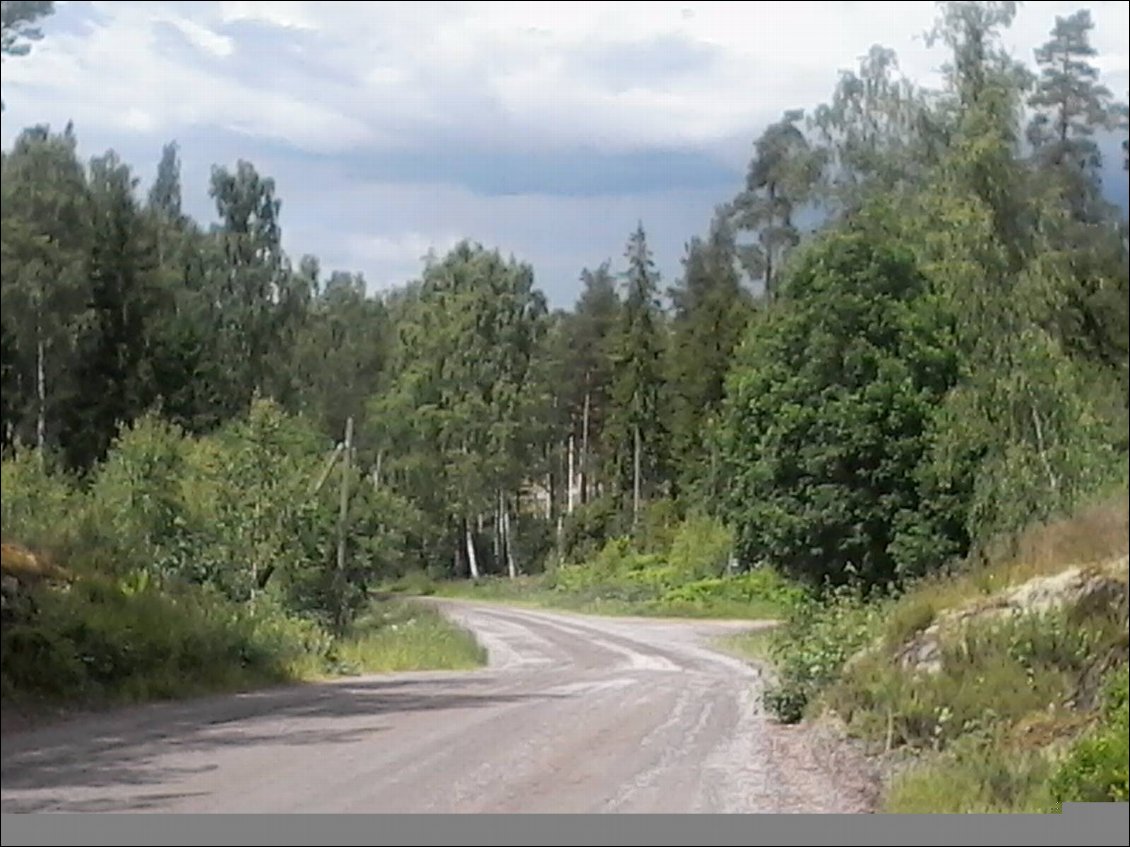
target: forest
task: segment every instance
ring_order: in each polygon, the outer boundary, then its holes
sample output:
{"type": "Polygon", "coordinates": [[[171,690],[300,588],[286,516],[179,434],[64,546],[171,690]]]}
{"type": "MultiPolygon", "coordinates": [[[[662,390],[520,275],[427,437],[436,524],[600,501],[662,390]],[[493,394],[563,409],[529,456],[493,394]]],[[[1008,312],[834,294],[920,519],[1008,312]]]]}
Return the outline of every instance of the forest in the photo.
{"type": "MultiPolygon", "coordinates": [[[[110,580],[116,595],[203,596],[227,609],[276,609],[275,627],[341,634],[367,610],[373,590],[406,579],[570,578],[595,561],[618,560],[639,586],[740,583],[775,591],[893,593],[1039,521],[1062,515],[1126,486],[1130,399],[1127,218],[1101,177],[1126,179],[1127,104],[1097,82],[1087,10],[1061,18],[1033,57],[1011,56],[1002,46],[1016,3],[940,3],[930,40],[945,65],[945,86],[931,91],[904,78],[893,51],[874,45],[856,68],[831,78],[825,104],[799,104],[754,139],[745,181],[687,243],[678,278],[660,279],[644,221],[625,237],[623,255],[578,270],[583,290],[572,309],[550,310],[533,266],[497,247],[468,242],[427,258],[418,278],[378,292],[360,275],[282,250],[286,206],[272,179],[246,160],[214,166],[209,187],[216,219],[196,222],[184,213],[177,142],[164,146],[151,179],[111,150],[85,161],[78,155],[78,127],[28,127],[2,156],[2,407],[4,540],[44,553],[63,566],[110,580]],[[1102,160],[1121,145],[1121,172],[1102,160]],[[663,574],[677,560],[690,576],[663,574]]],[[[4,3],[4,61],[19,61],[47,4],[4,3]]],[[[38,687],[39,660],[9,664],[19,628],[5,630],[5,687],[38,687]]]]}

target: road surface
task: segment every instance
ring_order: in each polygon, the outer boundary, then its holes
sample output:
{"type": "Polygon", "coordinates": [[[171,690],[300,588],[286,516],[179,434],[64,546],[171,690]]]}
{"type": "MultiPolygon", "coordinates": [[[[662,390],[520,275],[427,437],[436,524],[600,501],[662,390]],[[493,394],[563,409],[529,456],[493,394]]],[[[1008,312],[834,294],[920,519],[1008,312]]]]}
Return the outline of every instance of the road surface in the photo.
{"type": "Polygon", "coordinates": [[[448,615],[474,631],[491,655],[490,667],[475,671],[378,676],[130,708],[3,736],[0,802],[3,812],[512,812],[834,812],[863,810],[859,796],[821,767],[800,730],[775,726],[758,711],[759,671],[747,663],[710,648],[712,638],[750,623],[608,619],[484,604],[442,601],[448,615]]]}

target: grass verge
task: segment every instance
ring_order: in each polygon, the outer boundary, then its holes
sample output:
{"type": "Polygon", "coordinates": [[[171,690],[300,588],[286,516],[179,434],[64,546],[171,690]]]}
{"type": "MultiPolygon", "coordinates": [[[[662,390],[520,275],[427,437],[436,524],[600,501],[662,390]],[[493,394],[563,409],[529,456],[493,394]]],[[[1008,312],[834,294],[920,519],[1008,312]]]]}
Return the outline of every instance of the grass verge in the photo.
{"type": "Polygon", "coordinates": [[[352,633],[332,650],[333,673],[372,673],[429,670],[468,670],[484,665],[486,661],[486,652],[471,633],[448,620],[438,611],[420,604],[402,600],[377,602],[355,622],[352,633]]]}
{"type": "MultiPolygon", "coordinates": [[[[1125,494],[1068,518],[1034,527],[1012,543],[995,547],[958,569],[924,580],[897,597],[866,600],[847,592],[800,604],[773,633],[756,637],[748,647],[760,659],[771,658],[777,679],[766,693],[766,705],[784,722],[831,712],[873,754],[893,766],[883,808],[890,812],[1055,812],[1065,800],[1117,800],[1126,798],[1127,524],[1127,500],[1125,494]],[[1065,593],[1059,606],[1016,606],[1002,614],[994,614],[1007,590],[1040,577],[1060,576],[1073,567],[1093,580],[1082,594],[1065,593]],[[944,620],[941,630],[925,630],[944,620]]],[[[1045,582],[1033,598],[1071,581],[1045,582]]]]}
{"type": "Polygon", "coordinates": [[[474,580],[433,582],[418,575],[384,586],[386,591],[407,596],[436,596],[513,604],[609,616],[645,616],[687,618],[753,620],[776,620],[785,615],[797,596],[776,574],[695,580],[669,589],[635,585],[625,581],[573,586],[561,585],[554,574],[540,576],[523,576],[513,579],[492,576],[474,580]]]}
{"type": "Polygon", "coordinates": [[[717,641],[718,646],[727,652],[753,661],[757,663],[771,665],[772,661],[771,647],[775,636],[772,628],[764,628],[721,637],[717,641]]]}
{"type": "Polygon", "coordinates": [[[47,713],[59,707],[88,710],[141,702],[245,690],[280,683],[320,680],[335,676],[400,671],[469,669],[485,664],[485,652],[470,633],[444,618],[438,611],[403,599],[374,602],[343,638],[335,639],[314,623],[288,616],[265,602],[252,611],[192,585],[178,589],[136,588],[110,579],[84,579],[63,589],[43,587],[20,598],[25,607],[5,621],[0,642],[0,693],[13,714],[47,713]]]}

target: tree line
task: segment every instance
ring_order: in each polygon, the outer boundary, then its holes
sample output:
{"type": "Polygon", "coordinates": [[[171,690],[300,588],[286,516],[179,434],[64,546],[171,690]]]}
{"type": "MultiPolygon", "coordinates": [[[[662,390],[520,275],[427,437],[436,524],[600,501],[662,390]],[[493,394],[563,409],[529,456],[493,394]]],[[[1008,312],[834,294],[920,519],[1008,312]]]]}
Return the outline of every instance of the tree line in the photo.
{"type": "Polygon", "coordinates": [[[123,431],[148,414],[199,437],[263,420],[248,413],[265,399],[320,434],[327,454],[353,420],[360,480],[379,510],[362,521],[375,538],[397,523],[398,543],[371,561],[378,572],[426,569],[440,575],[518,574],[579,557],[606,539],[639,533],[650,511],[711,513],[734,529],[739,565],[771,564],[803,580],[884,584],[936,568],[987,538],[1061,509],[1126,476],[1128,396],[1128,239],[1125,213],[1103,199],[1098,133],[1126,132],[1126,107],[1097,81],[1087,10],[1061,18],[1029,67],[1001,46],[1015,3],[941,3],[929,38],[949,53],[943,88],[929,91],[902,77],[893,51],[874,46],[855,70],[842,73],[826,104],[787,112],[756,139],[742,190],[719,204],[703,235],[689,239],[677,280],[661,280],[643,224],[627,236],[623,256],[580,271],[581,293],[572,309],[550,310],[530,264],[470,241],[428,258],[419,278],[387,292],[370,292],[361,274],[324,270],[313,255],[294,260],[282,249],[283,206],[273,180],[245,161],[213,168],[209,188],[217,219],[206,225],[183,213],[178,146],[167,144],[144,197],[134,170],[111,151],[83,162],[74,128],[29,127],[2,155],[2,436],[5,453],[27,451],[80,481],[92,478],[123,431]]]}

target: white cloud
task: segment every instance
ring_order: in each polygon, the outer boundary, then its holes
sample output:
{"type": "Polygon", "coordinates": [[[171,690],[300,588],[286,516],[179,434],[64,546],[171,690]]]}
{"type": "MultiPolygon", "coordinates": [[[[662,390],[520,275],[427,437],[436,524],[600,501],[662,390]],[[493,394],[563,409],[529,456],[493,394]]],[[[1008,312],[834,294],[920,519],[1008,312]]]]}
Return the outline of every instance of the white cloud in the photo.
{"type": "Polygon", "coordinates": [[[249,21],[267,24],[287,29],[310,30],[317,28],[304,8],[307,4],[299,2],[221,2],[219,18],[224,22],[249,21]]]}
{"type": "MultiPolygon", "coordinates": [[[[814,106],[829,96],[841,69],[852,68],[874,42],[896,48],[903,70],[919,83],[936,83],[945,50],[927,48],[921,36],[936,16],[933,2],[590,3],[78,2],[61,4],[29,56],[4,62],[3,143],[29,124],[75,122],[86,153],[113,145],[144,173],[155,162],[159,143],[170,138],[185,140],[186,190],[205,217],[212,212],[204,201],[209,163],[247,157],[278,182],[287,250],[322,255],[324,267],[363,270],[375,289],[415,276],[429,247],[443,251],[464,235],[533,261],[540,282],[557,303],[571,300],[579,267],[621,257],[624,237],[642,217],[668,280],[676,275],[683,242],[702,230],[721,191],[662,188],[644,194],[570,198],[544,195],[477,196],[448,169],[443,184],[408,184],[381,170],[380,182],[364,182],[364,159],[390,149],[500,153],[535,150],[551,164],[554,151],[626,152],[677,147],[705,152],[740,170],[756,133],[787,108],[814,106]],[[296,157],[287,147],[323,156],[296,157]]],[[[1104,82],[1122,99],[1130,76],[1128,3],[1025,3],[1004,39],[1017,56],[1031,63],[1033,48],[1045,41],[1056,16],[1089,7],[1097,24],[1092,36],[1104,82]]]]}
{"type": "MultiPolygon", "coordinates": [[[[852,67],[874,42],[896,48],[904,71],[923,82],[934,80],[945,54],[927,48],[920,37],[935,17],[934,3],[704,2],[525,4],[508,3],[204,2],[187,4],[95,3],[100,19],[89,34],[50,32],[29,57],[5,65],[6,98],[13,116],[30,123],[46,103],[65,103],[82,121],[107,120],[133,107],[153,118],[143,126],[170,132],[181,126],[231,125],[315,151],[444,143],[500,148],[547,149],[589,146],[618,151],[665,146],[708,146],[734,136],[751,137],[785,108],[812,107],[829,95],[839,69],[852,67]],[[627,61],[613,85],[601,69],[624,46],[659,42],[671,53],[684,47],[705,57],[672,74],[627,61]],[[154,34],[158,23],[174,26],[202,52],[201,62],[162,51],[154,34]],[[250,75],[237,63],[224,73],[212,60],[240,59],[243,39],[255,39],[268,63],[250,75]],[[255,32],[224,28],[239,21],[261,24],[255,32]]],[[[1005,41],[1027,61],[1059,15],[1090,5],[1097,25],[1093,38],[1107,83],[1120,92],[1128,75],[1128,3],[1044,3],[1023,5],[1005,41]]]]}
{"type": "Polygon", "coordinates": [[[174,17],[169,20],[193,45],[214,56],[221,57],[231,56],[235,48],[233,39],[215,32],[207,27],[193,21],[180,17],[174,17]]]}

